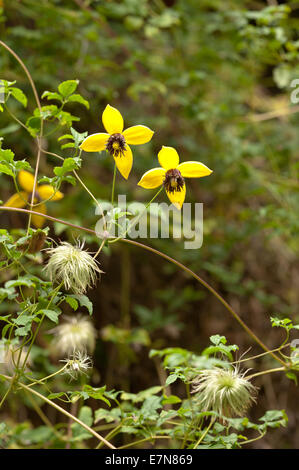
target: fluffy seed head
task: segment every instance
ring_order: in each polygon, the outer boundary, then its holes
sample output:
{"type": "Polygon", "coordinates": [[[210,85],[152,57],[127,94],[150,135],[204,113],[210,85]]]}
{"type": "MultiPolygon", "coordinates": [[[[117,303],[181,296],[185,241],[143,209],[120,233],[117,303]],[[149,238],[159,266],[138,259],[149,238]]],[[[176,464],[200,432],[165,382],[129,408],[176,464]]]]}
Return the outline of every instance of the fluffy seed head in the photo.
{"type": "MultiPolygon", "coordinates": [[[[0,341],[0,373],[7,373],[12,374],[15,372],[18,361],[19,360],[19,367],[22,367],[27,355],[27,348],[22,349],[20,360],[19,358],[20,346],[19,344],[6,344],[2,341],[0,341]]],[[[25,370],[28,370],[32,364],[30,354],[27,359],[26,368],[25,370]]]]}
{"type": "Polygon", "coordinates": [[[73,380],[77,379],[79,375],[83,374],[87,375],[87,371],[92,368],[92,362],[90,358],[86,353],[87,352],[79,351],[75,351],[68,359],[62,360],[60,361],[66,363],[66,367],[64,373],[69,375],[73,380]]]}
{"type": "Polygon", "coordinates": [[[48,263],[46,267],[46,271],[50,277],[52,281],[61,282],[63,281],[66,289],[72,291],[77,294],[84,294],[88,288],[92,287],[95,283],[97,273],[102,273],[93,257],[88,252],[83,249],[83,245],[73,246],[67,242],[63,242],[55,248],[48,249],[47,252],[50,256],[48,263]]]}
{"type": "Polygon", "coordinates": [[[256,401],[257,388],[253,386],[245,376],[246,372],[240,373],[237,367],[230,369],[226,369],[216,368],[202,371],[198,377],[193,382],[193,393],[197,393],[196,400],[202,411],[213,411],[222,417],[244,416],[251,404],[256,401]]]}
{"type": "Polygon", "coordinates": [[[86,350],[92,354],[95,348],[96,336],[96,331],[90,319],[80,314],[72,317],[64,317],[65,321],[50,331],[54,336],[51,344],[51,348],[56,355],[63,355],[72,353],[75,350],[85,351],[86,350]]]}

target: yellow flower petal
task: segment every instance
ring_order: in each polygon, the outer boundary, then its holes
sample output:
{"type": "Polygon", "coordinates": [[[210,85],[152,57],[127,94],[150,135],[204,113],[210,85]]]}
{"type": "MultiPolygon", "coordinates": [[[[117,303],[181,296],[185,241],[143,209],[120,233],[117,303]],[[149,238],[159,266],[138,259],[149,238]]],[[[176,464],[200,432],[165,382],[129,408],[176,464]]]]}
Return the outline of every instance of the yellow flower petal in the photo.
{"type": "Polygon", "coordinates": [[[34,176],[30,173],[24,170],[21,170],[18,175],[18,181],[20,185],[26,192],[30,193],[33,191],[34,181],[34,176]]]}
{"type": "Polygon", "coordinates": [[[55,193],[55,189],[50,185],[45,185],[47,184],[39,186],[38,187],[37,192],[42,200],[46,200],[50,198],[51,198],[51,201],[57,201],[63,198],[65,196],[60,191],[56,191],[55,193]],[[54,197],[53,195],[54,193],[54,197]]]}
{"type": "Polygon", "coordinates": [[[127,179],[130,173],[133,163],[133,157],[132,152],[129,146],[127,145],[125,150],[123,154],[117,157],[114,157],[115,162],[117,167],[121,174],[125,179],[127,179]]]}
{"type": "Polygon", "coordinates": [[[179,210],[180,210],[185,200],[186,188],[185,183],[183,187],[180,192],[178,191],[170,192],[166,190],[167,195],[172,204],[179,210]]]}
{"type": "Polygon", "coordinates": [[[84,140],[80,146],[81,149],[87,152],[95,152],[104,150],[106,146],[106,143],[109,137],[109,134],[105,133],[97,133],[89,136],[84,140]]]}
{"type": "Polygon", "coordinates": [[[153,189],[158,187],[162,185],[164,180],[166,171],[162,168],[155,168],[146,172],[138,183],[138,185],[144,188],[149,189],[153,189]]]}
{"type": "Polygon", "coordinates": [[[124,125],[124,123],[123,118],[121,114],[116,108],[112,107],[108,104],[105,109],[102,115],[102,121],[104,126],[106,130],[109,134],[120,133],[122,133],[124,125]]]}
{"type": "Polygon", "coordinates": [[[179,156],[177,152],[174,148],[165,146],[162,146],[162,148],[158,154],[158,159],[160,164],[165,170],[174,169],[178,166],[179,162],[179,156]]]}
{"type": "Polygon", "coordinates": [[[192,178],[203,177],[211,174],[213,172],[207,166],[200,162],[192,161],[188,161],[190,162],[184,162],[178,165],[177,169],[180,171],[183,177],[192,178]]]}
{"type": "Polygon", "coordinates": [[[150,141],[154,133],[151,129],[145,126],[141,125],[137,125],[128,128],[123,132],[123,136],[124,136],[126,141],[128,144],[137,145],[146,143],[150,141]]]}
{"type": "MultiPolygon", "coordinates": [[[[37,228],[41,228],[44,224],[45,219],[44,217],[33,214],[32,215],[32,222],[35,226],[37,228]]],[[[36,207],[36,211],[41,213],[46,214],[47,212],[45,204],[42,204],[36,207]]]]}
{"type": "Polygon", "coordinates": [[[24,191],[21,191],[19,194],[17,193],[11,196],[8,200],[4,205],[4,206],[9,207],[19,208],[23,208],[28,200],[28,193],[24,191]]]}

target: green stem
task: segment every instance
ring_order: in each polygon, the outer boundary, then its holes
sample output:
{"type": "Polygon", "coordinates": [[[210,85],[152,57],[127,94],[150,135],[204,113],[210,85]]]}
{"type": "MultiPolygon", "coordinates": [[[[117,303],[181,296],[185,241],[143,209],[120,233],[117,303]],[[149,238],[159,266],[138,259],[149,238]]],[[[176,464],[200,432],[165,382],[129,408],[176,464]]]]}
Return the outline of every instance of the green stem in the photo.
{"type": "MultiPolygon", "coordinates": [[[[222,303],[222,304],[254,341],[265,351],[284,366],[287,364],[266,346],[244,322],[228,303],[219,295],[216,290],[190,269],[178,261],[154,248],[132,240],[121,238],[121,242],[130,244],[146,250],[159,256],[174,264],[187,273],[195,279],[222,303]]],[[[0,206],[0,210],[21,212],[26,213],[32,212],[37,215],[40,215],[50,220],[55,221],[70,227],[96,235],[94,230],[71,223],[51,216],[21,208],[17,208],[2,206],[0,206]]]]}
{"type": "Polygon", "coordinates": [[[87,187],[81,179],[75,170],[74,169],[73,173],[79,182],[82,186],[87,192],[96,204],[100,210],[102,218],[103,216],[104,228],[106,231],[107,227],[106,221],[103,210],[101,205],[95,197],[87,187]]]}
{"type": "MultiPolygon", "coordinates": [[[[109,433],[108,434],[106,437],[107,440],[112,438],[113,437],[117,434],[123,425],[123,423],[121,423],[109,433]]],[[[96,448],[97,449],[101,449],[99,448],[103,447],[103,442],[100,442],[96,448]]]]}
{"type": "Polygon", "coordinates": [[[284,367],[280,367],[276,368],[270,369],[253,374],[249,376],[247,376],[247,379],[251,379],[256,377],[259,376],[267,374],[274,372],[286,370],[286,368],[284,367]]]}
{"type": "Polygon", "coordinates": [[[196,443],[193,448],[196,449],[203,440],[209,431],[214,421],[212,419],[210,423],[208,426],[201,436],[200,437],[196,443]]]}
{"type": "Polygon", "coordinates": [[[43,386],[43,382],[44,382],[57,375],[63,372],[63,371],[67,366],[67,364],[66,363],[63,367],[54,373],[39,380],[37,380],[28,385],[28,387],[31,387],[37,384],[42,384],[43,386]]]}
{"type": "Polygon", "coordinates": [[[141,444],[141,443],[157,439],[172,439],[172,437],[170,436],[151,436],[151,437],[138,440],[122,446],[117,449],[125,449],[131,447],[135,445],[141,444]]]}
{"type": "MultiPolygon", "coordinates": [[[[45,317],[45,314],[43,314],[37,327],[34,334],[30,345],[27,352],[22,368],[21,373],[23,373],[26,366],[26,363],[27,361],[32,348],[37,335],[40,329],[42,323],[45,317]]],[[[63,284],[63,280],[54,290],[50,300],[46,308],[46,309],[50,309],[49,308],[56,295],[62,286],[63,284]]]]}
{"type": "Polygon", "coordinates": [[[154,196],[147,204],[145,207],[145,208],[134,221],[130,224],[129,225],[127,229],[123,235],[119,237],[112,240],[109,240],[109,244],[114,243],[126,237],[126,236],[132,227],[137,224],[137,223],[147,210],[149,206],[156,198],[159,195],[163,188],[163,185],[154,196]]]}
{"type": "MultiPolygon", "coordinates": [[[[33,389],[30,388],[26,385],[20,382],[17,383],[20,387],[38,397],[47,403],[51,406],[55,408],[66,416],[79,424],[99,440],[103,442],[105,445],[111,449],[116,449],[113,445],[87,425],[79,419],[74,416],[65,410],[54,402],[50,400],[38,392],[33,389]]],[[[5,375],[1,375],[1,378],[2,377],[11,382],[13,378],[5,375]]]]}
{"type": "Polygon", "coordinates": [[[116,163],[114,163],[113,179],[112,184],[111,200],[111,204],[113,208],[114,201],[115,185],[116,178],[116,174],[117,170],[116,163]]]}

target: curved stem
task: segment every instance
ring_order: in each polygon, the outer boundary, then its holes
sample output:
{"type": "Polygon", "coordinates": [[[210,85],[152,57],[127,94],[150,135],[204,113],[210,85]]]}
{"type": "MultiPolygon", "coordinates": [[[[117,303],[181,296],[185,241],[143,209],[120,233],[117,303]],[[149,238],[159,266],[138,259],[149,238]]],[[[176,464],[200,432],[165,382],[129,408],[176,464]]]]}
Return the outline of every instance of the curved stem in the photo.
{"type": "MultiPolygon", "coordinates": [[[[103,442],[105,445],[111,449],[116,449],[113,445],[87,425],[79,419],[74,416],[65,410],[54,402],[50,400],[38,392],[33,389],[30,388],[26,385],[18,381],[18,385],[25,390],[40,398],[51,406],[55,408],[66,416],[79,424],[99,440],[103,442]]],[[[9,381],[12,381],[12,377],[7,376],[5,375],[1,375],[1,377],[2,377],[9,381]]]]}
{"type": "MultiPolygon", "coordinates": [[[[42,111],[40,102],[38,94],[33,80],[29,71],[24,63],[21,59],[10,47],[0,40],[0,45],[6,49],[19,63],[23,69],[29,81],[33,91],[37,105],[39,110],[40,118],[40,134],[37,140],[38,144],[38,148],[36,164],[34,177],[34,181],[31,198],[30,206],[31,210],[33,208],[36,189],[37,183],[37,179],[39,168],[41,152],[40,143],[43,132],[43,124],[42,111]]],[[[27,233],[28,235],[31,222],[32,215],[30,212],[27,229],[27,233]]]]}
{"type": "Polygon", "coordinates": [[[212,419],[208,426],[201,436],[200,437],[196,443],[193,448],[196,449],[202,441],[207,434],[211,427],[214,422],[213,419],[212,419]]]}
{"type": "MultiPolygon", "coordinates": [[[[45,317],[45,312],[42,316],[38,325],[33,336],[31,343],[26,354],[26,356],[23,363],[21,372],[23,373],[25,369],[27,361],[34,343],[36,337],[39,331],[43,321],[45,317]]],[[[63,280],[54,290],[50,300],[47,305],[46,309],[49,309],[53,300],[55,299],[55,297],[63,285],[63,280]]]]}
{"type": "Polygon", "coordinates": [[[111,200],[111,204],[113,208],[114,200],[115,186],[116,174],[117,170],[116,163],[114,163],[113,179],[112,184],[111,200]]]}
{"type": "Polygon", "coordinates": [[[41,111],[41,106],[37,91],[34,83],[30,73],[24,63],[21,59],[7,44],[0,40],[0,45],[6,49],[19,63],[25,72],[32,88],[40,113],[41,111]]]}
{"type": "Polygon", "coordinates": [[[251,379],[256,377],[259,376],[267,374],[274,372],[276,372],[286,370],[286,368],[284,367],[280,367],[276,368],[267,370],[252,374],[252,375],[246,377],[247,379],[251,379]]]}
{"type": "Polygon", "coordinates": [[[104,226],[105,231],[107,227],[105,216],[101,205],[95,197],[87,187],[81,179],[75,170],[73,170],[73,173],[79,182],[82,186],[87,192],[96,204],[99,209],[100,209],[101,215],[103,218],[104,226]]]}
{"type": "MultiPolygon", "coordinates": [[[[174,264],[181,269],[189,274],[214,295],[237,321],[240,325],[261,348],[272,356],[276,360],[286,367],[286,363],[266,346],[244,322],[228,303],[218,294],[216,290],[200,277],[189,268],[178,261],[154,248],[132,240],[126,239],[120,239],[120,241],[126,243],[139,247],[155,254],[174,264]]],[[[28,209],[0,206],[0,210],[16,211],[26,213],[31,212],[37,215],[40,215],[50,220],[55,221],[68,226],[96,235],[94,230],[73,224],[54,217],[36,212],[30,211],[28,209]]]]}
{"type": "Polygon", "coordinates": [[[242,327],[251,337],[254,341],[260,345],[262,349],[271,355],[272,357],[285,366],[285,363],[264,344],[246,324],[227,302],[225,301],[217,291],[199,276],[190,269],[178,261],[167,255],[151,247],[132,240],[125,239],[121,239],[122,242],[130,243],[143,248],[162,257],[172,263],[176,265],[181,269],[188,273],[215,296],[230,313],[237,321],[242,327]]]}
{"type": "MultiPolygon", "coordinates": [[[[27,386],[30,387],[31,387],[37,384],[41,384],[44,385],[44,383],[42,382],[46,381],[55,376],[62,373],[65,369],[66,369],[67,365],[66,363],[64,366],[57,371],[39,380],[36,380],[32,382],[32,383],[27,386]]],[[[29,378],[28,376],[27,378],[29,378]]],[[[31,378],[30,380],[32,380],[31,378]]]]}
{"type": "Polygon", "coordinates": [[[126,236],[131,229],[135,224],[135,227],[137,223],[144,214],[149,206],[156,198],[159,195],[163,188],[163,186],[162,186],[149,202],[146,205],[143,211],[137,216],[136,220],[133,220],[133,221],[128,227],[123,235],[107,242],[110,243],[114,243],[126,237],[126,236]]]}
{"type": "Polygon", "coordinates": [[[135,441],[128,444],[122,446],[117,449],[125,449],[133,446],[136,445],[153,440],[162,439],[174,439],[170,436],[163,435],[161,436],[155,436],[157,435],[153,436],[135,441]]]}

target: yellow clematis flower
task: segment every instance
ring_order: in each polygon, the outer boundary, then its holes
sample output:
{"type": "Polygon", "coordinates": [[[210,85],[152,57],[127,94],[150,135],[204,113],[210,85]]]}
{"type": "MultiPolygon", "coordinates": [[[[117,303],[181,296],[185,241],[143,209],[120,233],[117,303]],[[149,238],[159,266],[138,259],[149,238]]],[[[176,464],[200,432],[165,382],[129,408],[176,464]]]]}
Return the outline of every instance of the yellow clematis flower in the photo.
{"type": "Polygon", "coordinates": [[[98,133],[88,136],[82,143],[80,147],[83,150],[89,152],[98,152],[106,149],[114,158],[117,168],[125,179],[127,179],[131,170],[133,162],[133,156],[129,144],[138,145],[146,143],[150,141],[154,133],[152,130],[145,126],[141,125],[132,126],[123,131],[124,125],[124,121],[120,112],[115,108],[108,104],[105,109],[102,115],[102,122],[107,133],[98,133]]]}
{"type": "MultiPolygon", "coordinates": [[[[19,184],[23,190],[11,196],[4,206],[9,207],[22,208],[26,206],[27,202],[31,202],[31,197],[34,185],[34,176],[30,173],[22,169],[18,174],[18,180],[19,184]]],[[[56,191],[51,185],[45,184],[36,187],[34,203],[38,203],[45,200],[51,198],[51,201],[57,201],[63,198],[64,194],[59,191],[56,191]]],[[[32,221],[36,228],[40,228],[43,226],[45,218],[41,216],[36,215],[32,214],[32,221]]],[[[47,213],[45,204],[43,203],[38,206],[36,210],[41,213],[46,214],[47,213]]]]}
{"type": "Polygon", "coordinates": [[[184,178],[198,178],[210,175],[213,172],[207,166],[200,162],[194,161],[179,163],[179,156],[175,148],[163,146],[158,155],[158,158],[161,168],[155,168],[146,172],[142,177],[138,184],[140,186],[147,189],[153,189],[163,185],[166,191],[167,195],[171,202],[177,209],[181,209],[185,199],[186,189],[184,178]]]}

